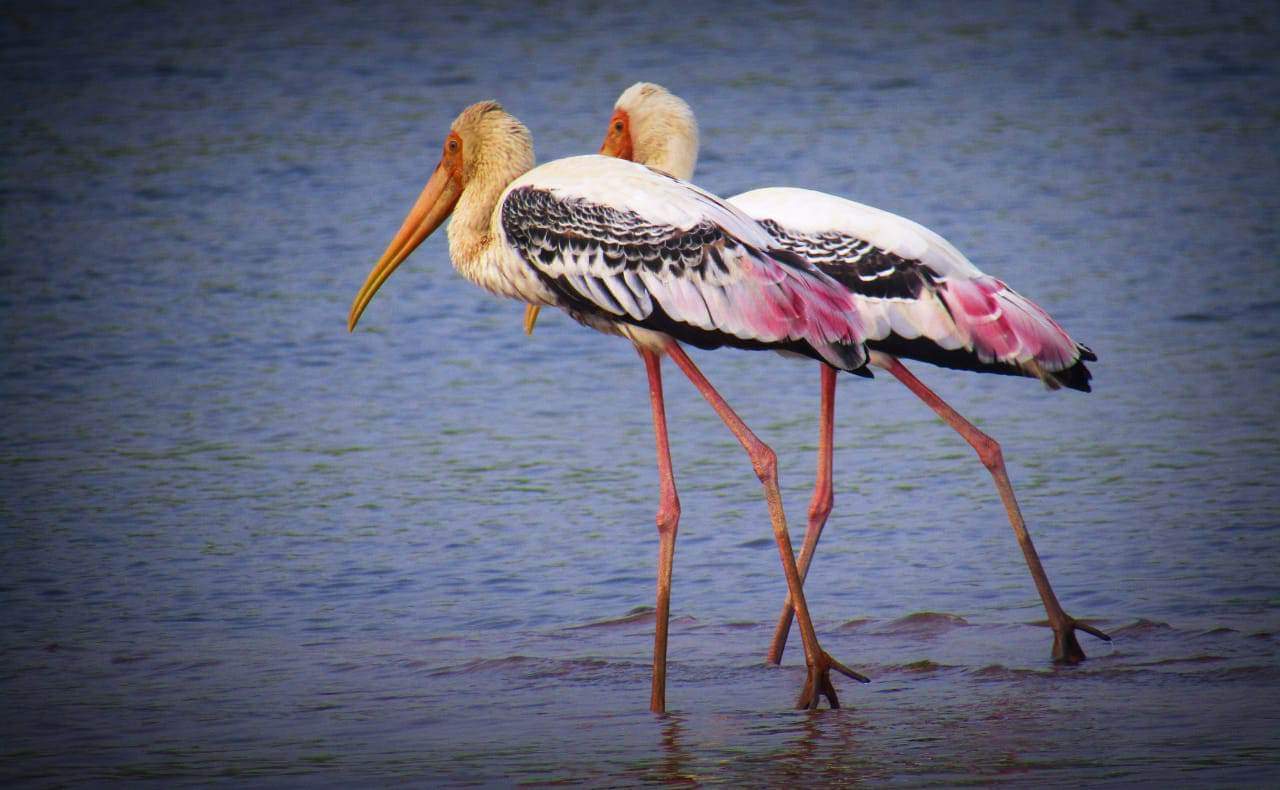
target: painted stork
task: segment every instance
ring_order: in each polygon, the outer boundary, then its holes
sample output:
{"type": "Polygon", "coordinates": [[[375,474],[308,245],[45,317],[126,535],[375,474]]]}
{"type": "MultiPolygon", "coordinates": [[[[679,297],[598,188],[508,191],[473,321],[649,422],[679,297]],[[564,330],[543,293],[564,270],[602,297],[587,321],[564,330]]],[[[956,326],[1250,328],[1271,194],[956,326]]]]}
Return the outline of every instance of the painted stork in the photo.
{"type": "Polygon", "coordinates": [[[410,253],[452,213],[447,235],[453,264],[463,277],[493,293],[535,305],[560,307],[585,326],[631,339],[645,363],[649,384],[661,484],[657,522],[660,540],[651,711],[664,712],[667,633],[673,553],[680,507],[670,460],[660,370],[662,354],[670,357],[706,398],[745,449],[761,482],[804,648],[808,673],[797,707],[815,708],[823,695],[833,708],[839,705],[829,670],[866,681],[822,651],[807,608],[780,497],[775,453],[749,430],[681,349],[680,340],[702,348],[778,349],[814,357],[833,370],[860,371],[867,361],[862,322],[848,289],[782,245],[752,218],[699,188],[632,162],[595,155],[557,160],[535,168],[532,140],[526,127],[490,100],[467,107],[451,125],[438,165],[383,256],[369,273],[350,310],[347,327],[352,331],[377,290],[410,253]]]}
{"type": "MultiPolygon", "coordinates": [[[[1084,363],[1097,358],[1089,348],[1073,340],[1042,308],[980,270],[944,238],[917,223],[882,210],[820,192],[791,188],[763,188],[735,196],[727,201],[765,225],[783,249],[804,257],[847,288],[865,332],[870,365],[888,371],[969,442],[992,476],[1054,632],[1052,659],[1065,664],[1086,659],[1074,632],[1077,628],[1109,642],[1107,634],[1068,615],[1057,600],[1028,532],[1007,473],[999,443],[976,428],[907,370],[899,358],[917,359],[950,368],[1035,377],[1052,389],[1067,388],[1088,392],[1091,375],[1084,363]]],[[[699,147],[697,121],[687,103],[660,86],[642,82],[629,87],[617,100],[600,153],[637,161],[678,178],[692,178],[699,147]]],[[[833,504],[832,475],[833,416],[836,368],[822,365],[818,471],[798,568],[804,579],[819,538],[833,504]]],[[[767,660],[780,663],[794,611],[789,596],[780,615],[767,660]]],[[[526,313],[526,331],[531,330],[537,311],[526,313]]]]}

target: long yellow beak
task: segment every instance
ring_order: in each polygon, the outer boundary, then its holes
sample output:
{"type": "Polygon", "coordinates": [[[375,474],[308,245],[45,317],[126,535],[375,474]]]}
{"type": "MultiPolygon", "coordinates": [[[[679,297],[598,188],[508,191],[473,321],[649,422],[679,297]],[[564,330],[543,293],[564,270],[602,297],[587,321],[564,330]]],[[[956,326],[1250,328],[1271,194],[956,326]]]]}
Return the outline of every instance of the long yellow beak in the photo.
{"type": "Polygon", "coordinates": [[[381,258],[368,275],[353,302],[348,319],[348,330],[353,331],[359,319],[376,292],[398,266],[449,216],[462,192],[445,167],[438,165],[397,233],[381,258]]]}

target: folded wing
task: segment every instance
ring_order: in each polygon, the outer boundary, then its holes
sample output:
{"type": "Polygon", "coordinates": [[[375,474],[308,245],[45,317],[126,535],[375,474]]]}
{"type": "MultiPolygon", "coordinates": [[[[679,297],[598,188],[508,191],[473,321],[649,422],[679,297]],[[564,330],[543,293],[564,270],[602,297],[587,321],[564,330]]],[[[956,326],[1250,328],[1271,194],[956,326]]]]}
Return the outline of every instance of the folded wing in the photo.
{"type": "Polygon", "coordinates": [[[752,191],[729,201],[761,221],[784,248],[802,256],[845,286],[853,296],[870,348],[897,356],[918,359],[949,367],[1036,376],[1053,388],[1064,386],[1089,392],[1090,373],[1083,363],[1097,358],[1090,349],[1072,339],[1041,307],[980,270],[941,236],[914,222],[873,207],[808,190],[775,188],[752,191]]]}
{"type": "Polygon", "coordinates": [[[698,188],[630,162],[595,156],[559,160],[534,170],[514,183],[500,201],[501,226],[509,244],[571,310],[667,333],[701,347],[730,346],[798,351],[852,371],[866,362],[861,319],[850,292],[828,274],[784,246],[750,217],[698,188]]]}

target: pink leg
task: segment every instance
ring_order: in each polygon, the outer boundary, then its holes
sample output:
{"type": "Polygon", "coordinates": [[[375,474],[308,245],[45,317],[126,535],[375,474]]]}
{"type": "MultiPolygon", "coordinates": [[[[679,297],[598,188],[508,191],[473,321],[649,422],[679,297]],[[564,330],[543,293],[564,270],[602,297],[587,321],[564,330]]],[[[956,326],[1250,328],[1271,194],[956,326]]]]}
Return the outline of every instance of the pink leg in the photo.
{"type": "Polygon", "coordinates": [[[660,501],[656,519],[660,542],[658,562],[653,667],[650,710],[655,713],[665,713],[665,690],[667,645],[670,610],[670,596],[676,535],[681,511],[676,489],[669,448],[661,376],[661,357],[653,351],[639,349],[647,370],[656,442],[660,489],[660,501]]]}
{"type": "MultiPolygon", "coordinates": [[[[802,548],[798,560],[798,568],[802,583],[806,578],[813,554],[833,505],[832,466],[834,419],[834,405],[837,369],[823,363],[821,367],[821,398],[818,461],[815,485],[808,512],[808,523],[802,548]]],[[[782,608],[766,660],[776,665],[780,664],[792,623],[794,608],[789,595],[782,608]]]]}
{"type": "Polygon", "coordinates": [[[993,478],[1026,561],[1043,603],[1055,636],[1052,657],[1056,663],[1078,663],[1086,658],[1073,632],[1078,628],[1106,641],[1110,641],[1110,637],[1101,631],[1066,614],[1056,598],[1027,530],[1004,465],[1001,448],[995,440],[980,431],[923,384],[896,359],[892,359],[889,371],[939,415],[973,447],[993,478]]]}
{"type": "Polygon", "coordinates": [[[821,649],[807,607],[785,519],[777,477],[777,460],[774,451],[758,439],[724,400],[674,340],[667,347],[667,352],[717,413],[746,450],[757,476],[762,482],[773,528],[789,590],[796,611],[809,672],[808,677],[797,704],[798,708],[816,708],[821,696],[826,696],[833,709],[840,705],[828,671],[834,669],[856,679],[866,680],[837,662],[821,649]]]}

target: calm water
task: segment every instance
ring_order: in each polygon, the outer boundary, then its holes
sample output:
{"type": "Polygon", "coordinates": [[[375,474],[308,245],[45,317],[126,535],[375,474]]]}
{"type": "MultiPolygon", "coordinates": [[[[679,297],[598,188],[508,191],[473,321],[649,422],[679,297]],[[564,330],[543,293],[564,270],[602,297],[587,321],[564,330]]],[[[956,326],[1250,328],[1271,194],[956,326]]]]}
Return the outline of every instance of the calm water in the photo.
{"type": "MultiPolygon", "coordinates": [[[[0,777],[30,784],[252,780],[262,784],[649,784],[1170,782],[1267,785],[1280,775],[1280,397],[1280,19],[1274,5],[1208,4],[1170,16],[1159,4],[1083,2],[1033,14],[1030,6],[864,6],[855,16],[812,4],[753,4],[655,14],[643,4],[574,4],[520,17],[500,6],[227,4],[206,8],[140,3],[47,9],[19,2],[0,13],[0,324],[3,328],[0,505],[0,777]],[[628,346],[549,314],[526,340],[517,306],[487,297],[452,273],[442,236],[428,242],[377,296],[355,336],[343,326],[350,299],[427,177],[449,122],[466,103],[496,96],[533,129],[542,160],[595,149],[616,94],[638,78],[662,82],[691,101],[704,127],[699,182],[722,194],[787,182],[851,196],[921,220],[1044,307],[1099,354],[1093,395],[1043,392],[1034,382],[916,367],[920,376],[1001,441],[1030,526],[1066,610],[1112,632],[1110,646],[1082,636],[1090,662],[1054,669],[1041,609],[988,476],[966,446],[892,380],[840,382],[836,508],[807,589],[826,649],[875,678],[868,687],[839,682],[845,710],[791,712],[804,672],[796,649],[779,670],[761,662],[784,586],[757,482],[730,435],[669,365],[668,402],[684,511],[677,557],[668,718],[647,714],[657,480],[642,366],[628,346]]],[[[816,443],[817,368],[767,354],[697,353],[706,373],[780,455],[793,532],[801,531],[816,443]]]]}

